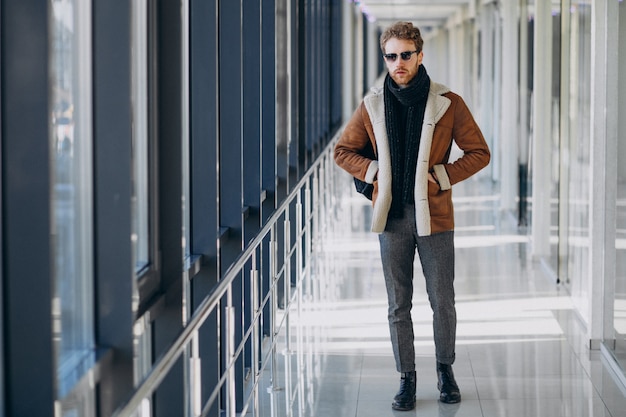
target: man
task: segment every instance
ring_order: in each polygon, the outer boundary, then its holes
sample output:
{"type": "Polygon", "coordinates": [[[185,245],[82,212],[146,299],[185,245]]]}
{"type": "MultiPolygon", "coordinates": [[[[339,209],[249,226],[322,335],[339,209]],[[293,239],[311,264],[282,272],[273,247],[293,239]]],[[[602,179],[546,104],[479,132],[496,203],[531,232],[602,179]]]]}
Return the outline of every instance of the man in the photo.
{"type": "Polygon", "coordinates": [[[423,65],[423,41],[419,29],[408,22],[398,22],[385,30],[379,41],[388,70],[383,87],[366,96],[348,123],[336,146],[334,155],[336,163],[357,179],[373,185],[372,231],[379,233],[380,251],[389,304],[388,317],[392,344],[397,370],[401,373],[400,388],[393,400],[392,409],[409,411],[415,407],[416,379],[413,324],[411,318],[414,260],[417,247],[432,311],[438,385],[441,403],[458,403],[462,398],[451,367],[455,359],[456,317],[454,294],[454,224],[451,186],[473,175],[489,163],[490,152],[483,136],[462,98],[441,84],[431,81],[423,65]],[[453,139],[465,154],[453,163],[448,163],[453,139]],[[375,160],[363,155],[366,148],[375,150],[375,160]]]}

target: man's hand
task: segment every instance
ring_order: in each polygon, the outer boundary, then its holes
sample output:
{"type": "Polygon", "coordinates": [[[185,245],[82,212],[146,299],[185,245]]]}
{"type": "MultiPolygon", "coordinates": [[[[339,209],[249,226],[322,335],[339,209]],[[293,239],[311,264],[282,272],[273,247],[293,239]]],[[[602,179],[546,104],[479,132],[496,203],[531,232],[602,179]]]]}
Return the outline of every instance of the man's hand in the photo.
{"type": "Polygon", "coordinates": [[[434,171],[428,173],[428,181],[436,184],[439,185],[439,183],[435,173],[434,174],[434,171]]]}

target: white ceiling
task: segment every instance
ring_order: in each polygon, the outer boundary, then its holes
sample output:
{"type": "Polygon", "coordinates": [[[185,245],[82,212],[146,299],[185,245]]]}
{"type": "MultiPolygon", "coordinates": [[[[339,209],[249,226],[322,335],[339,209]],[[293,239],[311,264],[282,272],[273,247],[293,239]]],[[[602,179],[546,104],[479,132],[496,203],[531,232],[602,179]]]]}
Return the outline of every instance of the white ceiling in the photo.
{"type": "Polygon", "coordinates": [[[411,21],[424,31],[429,31],[434,28],[444,25],[447,19],[454,16],[456,12],[464,6],[468,5],[474,0],[359,0],[353,0],[371,20],[375,20],[380,26],[385,26],[392,22],[400,20],[411,21]]]}

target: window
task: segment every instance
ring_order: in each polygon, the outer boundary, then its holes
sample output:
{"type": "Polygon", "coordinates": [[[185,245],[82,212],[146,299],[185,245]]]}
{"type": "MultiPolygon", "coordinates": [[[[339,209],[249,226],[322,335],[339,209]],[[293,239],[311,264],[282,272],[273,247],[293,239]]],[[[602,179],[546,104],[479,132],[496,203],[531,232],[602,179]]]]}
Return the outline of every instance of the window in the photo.
{"type": "Polygon", "coordinates": [[[569,127],[569,145],[568,149],[569,175],[568,187],[569,198],[567,202],[569,220],[567,226],[568,242],[567,269],[572,298],[583,319],[588,323],[589,317],[589,278],[588,274],[590,255],[589,250],[590,198],[591,186],[589,182],[591,165],[590,159],[591,141],[589,134],[590,130],[591,82],[591,62],[592,6],[586,1],[573,1],[570,10],[570,59],[569,63],[570,74],[569,85],[562,87],[569,89],[569,116],[566,122],[569,127]]]}
{"type": "MultiPolygon", "coordinates": [[[[616,271],[614,313],[614,325],[617,342],[614,354],[617,359],[624,373],[626,373],[626,319],[626,165],[618,162],[617,177],[616,231],[616,271]]],[[[617,115],[625,115],[626,109],[626,2],[619,2],[618,64],[618,106],[617,115]]],[[[624,161],[626,157],[626,118],[618,117],[617,161],[624,161]]]]}
{"type": "Polygon", "coordinates": [[[135,269],[137,276],[141,276],[141,272],[146,269],[150,262],[149,249],[150,228],[149,203],[149,149],[148,145],[149,131],[148,82],[149,84],[148,67],[148,22],[147,0],[137,0],[132,2],[132,107],[133,111],[132,120],[133,129],[132,138],[133,185],[132,192],[132,244],[135,269]]]}
{"type": "Polygon", "coordinates": [[[92,156],[91,3],[79,0],[52,0],[51,25],[51,80],[52,100],[50,137],[53,178],[52,185],[52,245],[54,253],[53,332],[58,381],[58,396],[63,397],[81,375],[75,375],[77,369],[89,369],[88,361],[93,361],[94,335],[93,288],[93,212],[92,179],[93,163],[92,156]]]}

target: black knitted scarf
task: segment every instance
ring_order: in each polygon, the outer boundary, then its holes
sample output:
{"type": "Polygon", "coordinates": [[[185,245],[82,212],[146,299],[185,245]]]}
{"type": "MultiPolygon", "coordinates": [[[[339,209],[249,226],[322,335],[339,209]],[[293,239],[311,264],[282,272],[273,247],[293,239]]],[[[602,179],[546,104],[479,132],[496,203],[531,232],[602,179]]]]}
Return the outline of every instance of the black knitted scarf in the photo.
{"type": "Polygon", "coordinates": [[[389,139],[392,171],[392,203],[388,217],[401,217],[404,203],[414,203],[414,191],[416,167],[421,131],[430,84],[430,79],[423,65],[420,65],[416,75],[407,86],[402,88],[397,85],[388,74],[385,79],[384,90],[385,118],[387,134],[389,139]]]}

